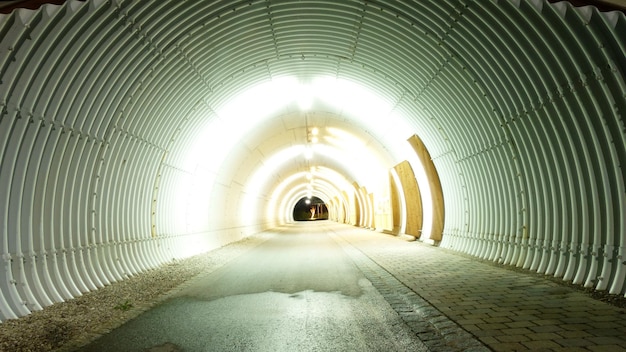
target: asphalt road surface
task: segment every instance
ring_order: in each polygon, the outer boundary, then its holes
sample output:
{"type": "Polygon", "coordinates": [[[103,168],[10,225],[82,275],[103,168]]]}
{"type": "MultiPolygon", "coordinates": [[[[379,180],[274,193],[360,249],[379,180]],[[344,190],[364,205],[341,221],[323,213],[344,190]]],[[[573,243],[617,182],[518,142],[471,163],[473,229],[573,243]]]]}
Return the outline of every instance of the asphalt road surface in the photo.
{"type": "Polygon", "coordinates": [[[322,224],[304,223],[277,234],[212,273],[193,280],[190,285],[173,297],[85,347],[80,351],[148,351],[152,352],[203,351],[426,351],[424,346],[356,266],[341,247],[346,245],[334,240],[322,224]]]}

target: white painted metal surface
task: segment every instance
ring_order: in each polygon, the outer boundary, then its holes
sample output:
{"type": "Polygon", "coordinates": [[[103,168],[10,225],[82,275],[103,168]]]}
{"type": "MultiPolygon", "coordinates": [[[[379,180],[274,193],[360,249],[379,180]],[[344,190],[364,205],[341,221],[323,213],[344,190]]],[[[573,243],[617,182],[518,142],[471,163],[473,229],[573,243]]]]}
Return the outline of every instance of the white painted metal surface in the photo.
{"type": "MultiPolygon", "coordinates": [[[[42,6],[39,10],[17,10],[0,17],[0,321],[16,318],[155,267],[173,259],[186,257],[240,238],[276,222],[262,209],[273,189],[259,191],[256,213],[244,224],[238,220],[246,199],[245,188],[256,167],[269,158],[245,140],[237,143],[251,154],[218,166],[187,163],[187,153],[208,121],[219,121],[218,109],[249,86],[283,77],[295,77],[303,81],[326,75],[355,82],[376,92],[407,118],[407,136],[417,133],[429,149],[441,178],[446,206],[444,235],[440,245],[482,258],[536,271],[616,294],[626,293],[626,196],[623,167],[626,163],[626,16],[618,12],[603,14],[592,8],[577,9],[566,3],[550,4],[541,1],[395,0],[221,1],[159,1],[101,0],[42,6]],[[206,219],[190,218],[197,213],[206,213],[206,219]]],[[[298,123],[285,121],[285,132],[271,145],[277,148],[296,144],[298,123]]],[[[349,117],[338,110],[325,112],[350,126],[349,117]]],[[[278,170],[269,184],[276,188],[288,175],[278,170]]],[[[373,131],[359,131],[381,145],[387,143],[373,131]]],[[[230,150],[206,150],[209,154],[240,155],[230,150]]],[[[294,112],[286,108],[274,114],[289,116],[294,112]]]]}

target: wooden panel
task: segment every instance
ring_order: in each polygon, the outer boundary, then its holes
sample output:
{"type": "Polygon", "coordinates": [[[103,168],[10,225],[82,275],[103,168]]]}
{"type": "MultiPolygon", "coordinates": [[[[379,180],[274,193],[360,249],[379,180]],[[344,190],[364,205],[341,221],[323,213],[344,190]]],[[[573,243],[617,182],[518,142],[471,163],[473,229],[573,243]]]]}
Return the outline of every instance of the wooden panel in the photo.
{"type": "Polygon", "coordinates": [[[400,233],[401,225],[401,207],[399,194],[398,192],[400,191],[390,171],[389,175],[390,191],[390,198],[392,218],[392,225],[391,232],[396,235],[400,233]]]}
{"type": "Polygon", "coordinates": [[[373,229],[376,227],[375,216],[374,217],[375,211],[374,195],[373,193],[369,193],[367,194],[370,207],[369,224],[368,223],[369,228],[373,229]]]}
{"type": "Polygon", "coordinates": [[[423,211],[420,191],[410,163],[407,161],[403,161],[394,167],[398,175],[402,188],[406,205],[406,226],[405,233],[420,238],[423,222],[423,211]]]}
{"type": "Polygon", "coordinates": [[[352,193],[349,198],[349,205],[350,209],[349,218],[349,224],[356,226],[360,226],[361,218],[361,213],[360,202],[358,196],[358,184],[353,183],[354,189],[352,193]]]}
{"type": "Polygon", "coordinates": [[[341,193],[343,197],[342,207],[343,217],[343,223],[347,224],[352,222],[352,217],[351,210],[352,206],[351,202],[351,198],[349,198],[348,194],[345,190],[341,193]]]}
{"type": "Polygon", "coordinates": [[[432,201],[433,214],[431,235],[430,238],[436,241],[440,241],[442,237],[445,215],[443,193],[438,173],[428,151],[422,141],[417,135],[412,135],[408,140],[419,158],[425,170],[428,179],[432,201]]]}

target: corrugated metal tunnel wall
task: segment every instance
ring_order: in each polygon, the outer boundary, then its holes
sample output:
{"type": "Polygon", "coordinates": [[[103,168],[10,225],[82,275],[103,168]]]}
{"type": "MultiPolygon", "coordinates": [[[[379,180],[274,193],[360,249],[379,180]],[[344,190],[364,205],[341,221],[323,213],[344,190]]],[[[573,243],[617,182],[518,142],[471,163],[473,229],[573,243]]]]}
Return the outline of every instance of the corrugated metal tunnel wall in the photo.
{"type": "Polygon", "coordinates": [[[445,201],[445,224],[441,246],[619,294],[625,293],[626,197],[624,186],[626,90],[626,19],[621,12],[600,13],[593,7],[575,8],[565,2],[550,4],[537,0],[454,0],[166,1],[96,0],[44,6],[37,10],[17,10],[0,17],[0,320],[15,318],[164,263],[218,246],[272,225],[260,212],[243,221],[238,215],[246,185],[239,182],[246,159],[241,159],[240,170],[205,169],[210,188],[194,182],[195,164],[188,163],[186,152],[207,120],[219,119],[216,108],[248,85],[282,76],[327,75],[357,82],[378,92],[409,117],[408,122],[427,147],[440,175],[445,201]],[[197,191],[206,202],[189,206],[189,195],[197,191]],[[201,222],[189,223],[188,213],[207,214],[201,222]]]}

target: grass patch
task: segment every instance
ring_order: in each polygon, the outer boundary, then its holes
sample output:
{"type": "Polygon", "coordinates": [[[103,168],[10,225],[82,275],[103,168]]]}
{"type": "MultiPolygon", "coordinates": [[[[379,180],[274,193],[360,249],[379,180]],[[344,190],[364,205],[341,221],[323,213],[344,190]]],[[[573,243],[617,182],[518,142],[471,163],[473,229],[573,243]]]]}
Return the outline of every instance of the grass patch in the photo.
{"type": "Polygon", "coordinates": [[[128,300],[125,301],[125,302],[117,304],[114,308],[114,309],[123,311],[127,311],[133,308],[133,304],[128,300]]]}

